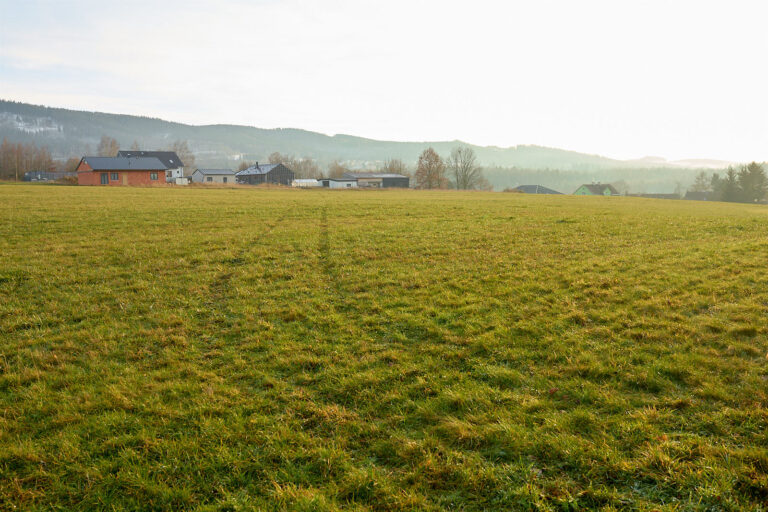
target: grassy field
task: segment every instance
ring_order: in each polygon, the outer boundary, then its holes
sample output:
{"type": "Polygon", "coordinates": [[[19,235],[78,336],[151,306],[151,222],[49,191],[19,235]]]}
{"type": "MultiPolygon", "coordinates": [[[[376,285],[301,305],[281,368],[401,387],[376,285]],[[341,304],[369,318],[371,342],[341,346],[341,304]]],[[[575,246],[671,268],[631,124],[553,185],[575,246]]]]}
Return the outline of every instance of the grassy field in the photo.
{"type": "Polygon", "coordinates": [[[768,510],[768,207],[697,202],[480,193],[302,191],[242,189],[142,189],[4,185],[0,195],[0,509],[293,510],[768,510]]]}

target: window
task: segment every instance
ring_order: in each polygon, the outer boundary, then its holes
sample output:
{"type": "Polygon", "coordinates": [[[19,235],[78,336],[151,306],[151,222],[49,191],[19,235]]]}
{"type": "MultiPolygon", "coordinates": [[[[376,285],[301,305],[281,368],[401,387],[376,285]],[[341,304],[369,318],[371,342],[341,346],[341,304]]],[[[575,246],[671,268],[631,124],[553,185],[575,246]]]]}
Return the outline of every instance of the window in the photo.
{"type": "Polygon", "coordinates": [[[206,177],[206,181],[208,182],[212,182],[212,177],[208,176],[210,177],[206,177]]]}
{"type": "Polygon", "coordinates": [[[108,174],[106,173],[101,173],[100,176],[100,182],[102,185],[106,185],[109,183],[108,178],[108,174]]]}
{"type": "Polygon", "coordinates": [[[119,178],[119,173],[113,172],[111,175],[110,179],[113,181],[117,181],[119,178]]]}
{"type": "Polygon", "coordinates": [[[227,177],[223,177],[223,183],[227,183],[227,177]]]}
{"type": "Polygon", "coordinates": [[[150,173],[150,179],[153,180],[157,180],[158,178],[158,174],[157,172],[154,172],[150,173]]]}
{"type": "Polygon", "coordinates": [[[349,183],[347,184],[346,185],[347,188],[351,188],[352,185],[349,183]]]}

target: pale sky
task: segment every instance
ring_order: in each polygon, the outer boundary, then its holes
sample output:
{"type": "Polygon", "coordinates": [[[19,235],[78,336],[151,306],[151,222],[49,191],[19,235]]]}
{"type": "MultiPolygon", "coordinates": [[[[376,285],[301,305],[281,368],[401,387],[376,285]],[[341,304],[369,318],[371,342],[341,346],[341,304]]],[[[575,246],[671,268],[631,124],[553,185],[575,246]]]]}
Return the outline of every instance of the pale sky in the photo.
{"type": "Polygon", "coordinates": [[[768,159],[768,2],[753,0],[532,0],[528,1],[334,0],[194,0],[108,1],[0,0],[0,98],[59,107],[150,116],[192,124],[240,124],[267,128],[286,127],[404,141],[460,140],[481,145],[537,144],[621,158],[655,155],[670,158],[714,158],[739,161],[768,159]]]}

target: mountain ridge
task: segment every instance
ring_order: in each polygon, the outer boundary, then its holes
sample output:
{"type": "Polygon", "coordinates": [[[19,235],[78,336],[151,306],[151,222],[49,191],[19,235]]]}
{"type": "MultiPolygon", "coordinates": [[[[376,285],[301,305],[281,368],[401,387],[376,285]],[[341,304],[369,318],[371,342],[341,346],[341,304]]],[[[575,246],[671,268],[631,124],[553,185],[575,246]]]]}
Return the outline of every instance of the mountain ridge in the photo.
{"type": "MultiPolygon", "coordinates": [[[[321,164],[337,160],[356,168],[374,168],[386,159],[398,158],[413,166],[424,148],[432,147],[440,154],[447,155],[453,147],[460,145],[472,147],[481,165],[488,167],[510,167],[575,171],[656,166],[678,166],[659,157],[659,163],[644,160],[618,160],[599,155],[535,145],[519,145],[507,147],[474,145],[460,141],[400,141],[380,140],[348,134],[328,135],[299,128],[268,128],[231,124],[191,125],[154,117],[114,113],[85,111],[39,105],[0,99],[0,137],[13,142],[32,142],[49,147],[56,158],[79,156],[94,151],[102,134],[116,138],[121,147],[128,148],[136,141],[144,149],[166,149],[174,140],[187,140],[200,165],[234,165],[243,160],[265,160],[273,152],[317,159],[321,164]]],[[[690,159],[691,163],[705,159],[690,159]]]]}

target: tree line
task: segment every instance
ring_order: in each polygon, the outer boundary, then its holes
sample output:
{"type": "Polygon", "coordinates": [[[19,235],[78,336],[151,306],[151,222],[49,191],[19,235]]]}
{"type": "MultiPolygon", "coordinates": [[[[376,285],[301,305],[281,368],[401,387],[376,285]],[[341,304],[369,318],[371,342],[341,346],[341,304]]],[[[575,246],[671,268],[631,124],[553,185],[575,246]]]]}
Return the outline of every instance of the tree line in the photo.
{"type": "Polygon", "coordinates": [[[471,147],[457,147],[453,149],[448,157],[444,159],[431,147],[423,151],[418,160],[417,167],[414,174],[415,188],[424,189],[490,190],[491,186],[484,176],[482,168],[478,165],[476,155],[471,147]]]}
{"type": "Polygon", "coordinates": [[[18,143],[11,143],[5,138],[0,146],[0,180],[13,180],[17,181],[21,180],[25,172],[32,171],[51,171],[57,169],[48,147],[38,147],[33,143],[26,144],[18,143]]]}
{"type": "Polygon", "coordinates": [[[703,171],[698,174],[693,185],[689,190],[693,192],[705,193],[710,200],[730,202],[738,202],[753,203],[765,200],[768,193],[768,178],[763,165],[753,162],[735,169],[730,166],[722,178],[717,172],[710,175],[703,171]]]}

